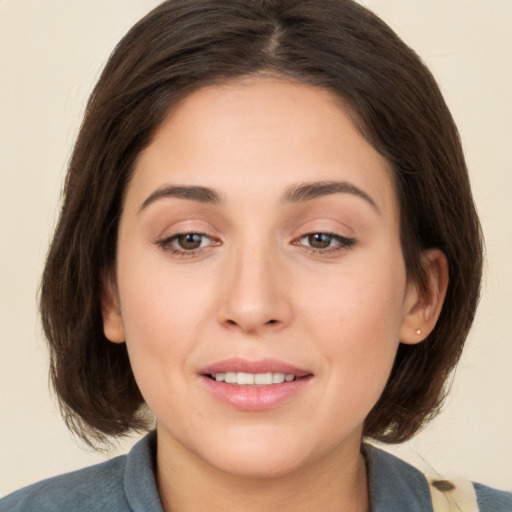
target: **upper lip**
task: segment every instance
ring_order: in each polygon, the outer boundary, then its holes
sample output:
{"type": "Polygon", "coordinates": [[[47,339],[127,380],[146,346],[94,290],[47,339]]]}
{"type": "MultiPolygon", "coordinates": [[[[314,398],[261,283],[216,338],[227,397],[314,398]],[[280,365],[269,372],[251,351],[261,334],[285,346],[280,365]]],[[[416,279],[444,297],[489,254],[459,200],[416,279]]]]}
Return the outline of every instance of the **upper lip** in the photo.
{"type": "Polygon", "coordinates": [[[212,375],[217,373],[236,372],[241,372],[257,374],[264,373],[277,373],[292,374],[298,377],[302,377],[313,374],[312,372],[289,363],[275,359],[267,358],[253,361],[241,358],[231,358],[216,362],[201,369],[199,373],[205,375],[212,375]]]}

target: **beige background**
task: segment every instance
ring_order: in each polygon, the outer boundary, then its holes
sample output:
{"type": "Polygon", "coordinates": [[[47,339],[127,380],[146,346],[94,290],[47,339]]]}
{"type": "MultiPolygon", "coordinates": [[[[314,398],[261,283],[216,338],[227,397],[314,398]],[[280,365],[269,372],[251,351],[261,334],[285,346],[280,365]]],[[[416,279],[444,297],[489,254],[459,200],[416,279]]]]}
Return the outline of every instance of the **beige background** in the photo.
{"type": "MultiPolygon", "coordinates": [[[[75,443],[65,429],[47,387],[47,357],[37,318],[36,292],[49,237],[55,222],[59,196],[66,164],[88,94],[111,49],[133,22],[158,3],[154,0],[0,0],[0,246],[0,495],[41,478],[103,460],[108,455],[91,453],[75,443]]],[[[437,77],[461,131],[477,202],[487,239],[488,262],[484,292],[479,314],[444,413],[411,443],[397,449],[405,458],[429,464],[445,474],[459,473],[496,486],[512,489],[512,256],[512,140],[510,127],[512,120],[512,0],[369,0],[362,2],[384,18],[425,59],[437,77]]]]}

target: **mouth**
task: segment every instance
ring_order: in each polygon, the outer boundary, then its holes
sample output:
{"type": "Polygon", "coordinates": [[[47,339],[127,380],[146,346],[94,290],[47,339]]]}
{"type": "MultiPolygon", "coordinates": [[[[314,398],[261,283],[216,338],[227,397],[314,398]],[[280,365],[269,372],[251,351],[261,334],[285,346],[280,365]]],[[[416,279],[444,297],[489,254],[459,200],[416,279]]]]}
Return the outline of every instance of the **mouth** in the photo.
{"type": "Polygon", "coordinates": [[[273,372],[259,373],[237,372],[218,372],[205,375],[212,380],[238,386],[270,386],[287,382],[292,382],[304,377],[306,376],[300,377],[291,373],[273,372]]]}
{"type": "Polygon", "coordinates": [[[237,358],[218,362],[203,369],[199,374],[207,392],[216,399],[238,410],[249,411],[260,411],[279,407],[299,397],[309,388],[314,376],[312,372],[278,360],[268,359],[253,361],[237,358]]]}
{"type": "Polygon", "coordinates": [[[241,358],[232,358],[215,363],[204,368],[199,372],[201,375],[217,382],[241,386],[271,386],[296,381],[303,378],[312,376],[312,372],[283,361],[272,359],[264,359],[252,361],[241,358]]]}

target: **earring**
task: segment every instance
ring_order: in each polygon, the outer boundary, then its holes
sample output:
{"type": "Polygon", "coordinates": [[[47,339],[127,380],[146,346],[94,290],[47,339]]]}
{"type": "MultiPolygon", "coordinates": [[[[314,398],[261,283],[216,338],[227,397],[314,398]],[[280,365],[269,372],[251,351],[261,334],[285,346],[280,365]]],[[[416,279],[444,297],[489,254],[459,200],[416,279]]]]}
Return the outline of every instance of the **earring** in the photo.
{"type": "Polygon", "coordinates": [[[417,328],[415,332],[417,335],[421,335],[422,334],[422,330],[418,328],[418,330],[417,328]]]}

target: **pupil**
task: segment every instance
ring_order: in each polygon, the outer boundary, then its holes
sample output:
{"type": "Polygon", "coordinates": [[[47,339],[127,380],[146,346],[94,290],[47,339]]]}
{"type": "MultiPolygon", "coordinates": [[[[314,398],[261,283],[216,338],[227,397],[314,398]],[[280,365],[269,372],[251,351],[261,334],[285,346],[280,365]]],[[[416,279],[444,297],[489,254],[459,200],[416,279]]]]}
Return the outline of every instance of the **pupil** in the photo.
{"type": "Polygon", "coordinates": [[[310,246],[314,248],[321,249],[329,247],[332,239],[331,235],[326,234],[322,233],[316,233],[308,236],[308,241],[310,246]]]}
{"type": "Polygon", "coordinates": [[[183,235],[178,238],[179,245],[184,249],[191,250],[199,248],[201,244],[201,236],[198,234],[193,233],[189,234],[183,235]]]}

